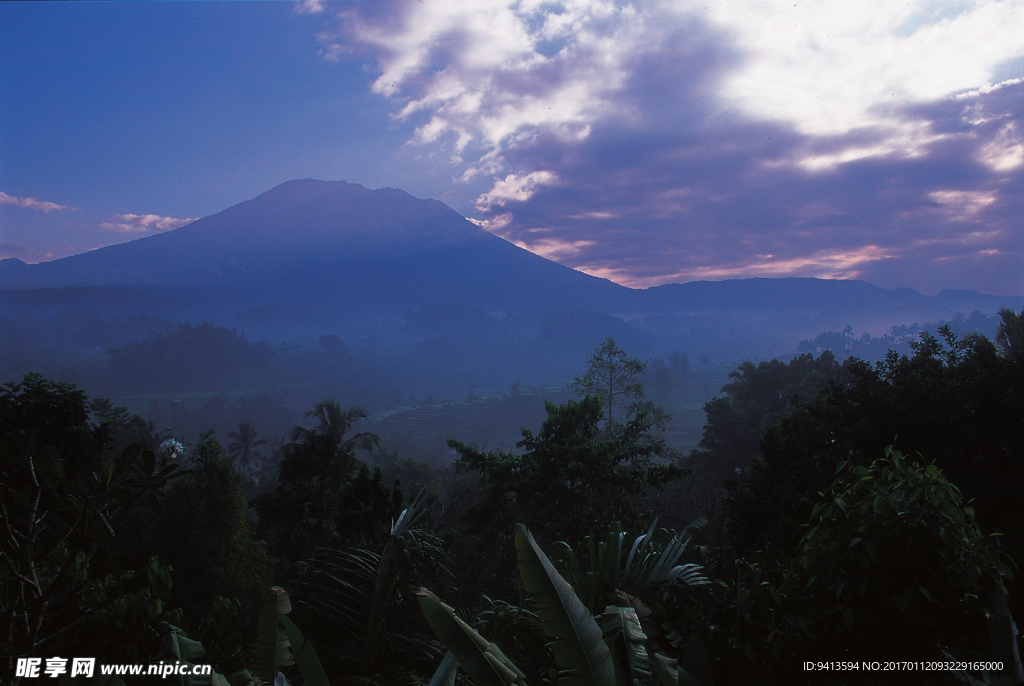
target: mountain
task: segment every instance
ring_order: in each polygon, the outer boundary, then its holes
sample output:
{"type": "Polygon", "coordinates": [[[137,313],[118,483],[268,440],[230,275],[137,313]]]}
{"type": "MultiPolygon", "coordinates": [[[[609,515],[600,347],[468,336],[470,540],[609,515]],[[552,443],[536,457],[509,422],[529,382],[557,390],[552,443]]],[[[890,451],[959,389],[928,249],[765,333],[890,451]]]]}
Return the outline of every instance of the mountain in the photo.
{"type": "MultiPolygon", "coordinates": [[[[357,184],[306,179],[286,182],[250,200],[168,232],[37,265],[5,260],[0,265],[0,288],[22,288],[86,286],[220,285],[300,276],[336,283],[353,282],[352,272],[367,272],[362,264],[397,272],[390,264],[431,263],[445,273],[450,269],[477,271],[479,276],[499,279],[508,267],[523,268],[555,281],[582,283],[613,290],[620,287],[547,261],[482,230],[439,201],[418,199],[398,189],[369,190],[357,184]],[[473,262],[498,269],[475,270],[473,262]]],[[[402,277],[401,271],[387,276],[402,277]]]]}
{"type": "Polygon", "coordinates": [[[864,282],[809,279],[751,279],[666,285],[644,290],[629,289],[542,258],[485,231],[439,201],[419,199],[395,188],[371,190],[354,183],[305,179],[286,182],[252,199],[168,232],[37,265],[10,259],[0,261],[0,316],[55,313],[64,310],[91,311],[109,316],[142,313],[182,319],[206,318],[251,326],[274,323],[281,329],[304,323],[314,330],[346,318],[400,316],[406,309],[454,304],[489,311],[593,311],[635,319],[648,315],[711,316],[759,329],[819,331],[849,323],[861,328],[948,318],[957,310],[994,312],[999,306],[1024,304],[1023,298],[1001,298],[968,291],[948,291],[928,297],[909,289],[885,289],[864,282]]]}

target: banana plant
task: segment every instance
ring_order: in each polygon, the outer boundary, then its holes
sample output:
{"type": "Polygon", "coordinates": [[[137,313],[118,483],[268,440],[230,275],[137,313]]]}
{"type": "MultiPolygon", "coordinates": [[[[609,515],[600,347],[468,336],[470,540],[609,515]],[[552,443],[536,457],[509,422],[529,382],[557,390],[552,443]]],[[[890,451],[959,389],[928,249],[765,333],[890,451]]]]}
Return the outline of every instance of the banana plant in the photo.
{"type": "MultiPolygon", "coordinates": [[[[519,569],[524,585],[550,643],[556,664],[561,671],[559,682],[571,686],[712,686],[707,657],[699,640],[691,641],[680,663],[655,656],[654,661],[647,652],[645,636],[633,607],[611,607],[602,615],[600,624],[543,552],[528,529],[519,524],[515,539],[519,569]],[[695,672],[705,677],[698,681],[695,672]]],[[[480,686],[526,686],[525,675],[497,646],[478,633],[428,589],[418,588],[414,594],[428,622],[463,670],[480,686]]],[[[432,682],[443,683],[439,678],[449,679],[452,663],[447,657],[432,682]]]]}
{"type": "Polygon", "coordinates": [[[330,686],[325,672],[314,649],[291,620],[286,615],[293,609],[287,592],[279,587],[272,587],[272,597],[267,600],[259,617],[257,630],[258,634],[254,647],[253,658],[250,668],[254,684],[258,686],[275,683],[280,667],[297,664],[302,675],[304,684],[311,686],[330,686]]]}
{"type": "Polygon", "coordinates": [[[417,568],[428,567],[443,580],[451,577],[450,562],[441,540],[421,525],[426,516],[427,494],[423,489],[393,523],[390,536],[381,550],[318,548],[315,558],[299,563],[300,573],[289,583],[296,596],[296,609],[309,633],[319,645],[331,645],[332,651],[324,656],[324,664],[331,674],[342,673],[354,677],[383,680],[395,677],[381,676],[397,668],[395,657],[430,660],[437,655],[436,645],[419,639],[419,634],[409,632],[409,614],[418,612],[415,604],[408,601],[402,581],[417,568]]]}
{"type": "Polygon", "coordinates": [[[669,540],[658,542],[657,518],[653,521],[646,533],[635,538],[627,554],[624,547],[626,533],[617,528],[609,533],[604,540],[598,540],[593,536],[585,536],[580,555],[567,546],[561,561],[562,570],[577,594],[593,613],[601,612],[617,591],[635,595],[656,586],[679,584],[693,587],[709,584],[709,580],[702,574],[702,566],[693,563],[679,564],[680,559],[692,540],[691,531],[708,523],[702,516],[677,533],[669,533],[669,540]],[[580,561],[586,561],[586,568],[580,561]]]}

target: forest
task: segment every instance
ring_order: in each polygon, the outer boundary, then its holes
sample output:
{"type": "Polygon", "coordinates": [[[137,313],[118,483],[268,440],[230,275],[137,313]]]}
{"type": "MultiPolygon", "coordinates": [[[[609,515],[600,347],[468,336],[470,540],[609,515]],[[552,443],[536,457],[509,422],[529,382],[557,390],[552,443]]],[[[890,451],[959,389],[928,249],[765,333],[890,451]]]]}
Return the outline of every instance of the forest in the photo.
{"type": "MultiPolygon", "coordinates": [[[[1024,593],[1014,591],[1024,550],[1024,312],[1002,309],[990,337],[944,324],[935,331],[897,331],[883,340],[831,332],[805,342],[791,359],[741,363],[702,408],[706,419],[697,447],[682,451],[665,440],[674,419],[664,406],[674,379],[692,371],[684,355],[652,363],[630,353],[628,342],[607,338],[581,360],[570,398],[542,403],[546,420],[511,447],[488,448],[466,438],[448,440],[451,464],[425,463],[383,444],[360,405],[341,403],[346,379],[328,369],[337,391],[316,402],[282,439],[254,419],[183,442],[152,417],[35,372],[0,387],[0,652],[2,683],[36,682],[14,671],[19,657],[93,656],[100,665],[184,663],[212,665],[212,675],[173,675],[165,681],[186,686],[453,684],[510,685],[959,684],[1014,684],[1024,680],[1016,619],[1024,616],[1024,593]],[[861,360],[860,349],[899,348],[861,360]]],[[[211,379],[227,385],[269,364],[286,377],[279,352],[221,329],[186,326],[112,350],[111,370],[127,384],[171,386],[211,379]],[[197,335],[217,343],[184,380],[159,363],[197,335]]],[[[147,684],[146,676],[98,675],[91,679],[61,675],[61,683],[147,684]]],[[[326,360],[347,354],[341,339],[324,336],[319,354],[326,360]]]]}

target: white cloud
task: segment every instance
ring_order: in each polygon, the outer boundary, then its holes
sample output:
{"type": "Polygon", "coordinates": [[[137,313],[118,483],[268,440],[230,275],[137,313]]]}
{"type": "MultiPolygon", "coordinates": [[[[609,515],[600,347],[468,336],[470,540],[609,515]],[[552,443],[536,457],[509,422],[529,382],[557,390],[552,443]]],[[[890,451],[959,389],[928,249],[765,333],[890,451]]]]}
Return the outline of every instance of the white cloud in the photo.
{"type": "Polygon", "coordinates": [[[496,180],[493,187],[490,191],[479,196],[476,201],[476,208],[481,211],[488,211],[495,205],[504,207],[508,202],[523,202],[529,199],[538,189],[542,185],[549,185],[557,181],[557,176],[551,171],[539,170],[525,175],[509,174],[504,179],[496,180]]]}
{"type": "MultiPolygon", "coordinates": [[[[606,117],[629,118],[646,103],[634,101],[623,91],[645,57],[673,47],[699,24],[718,32],[739,59],[711,90],[718,100],[707,104],[717,113],[738,112],[755,120],[781,122],[811,136],[837,135],[868,127],[880,131],[877,146],[856,145],[825,160],[805,162],[808,168],[826,168],[875,154],[915,156],[928,141],[919,135],[927,125],[899,108],[952,96],[968,89],[987,89],[999,65],[1024,55],[1024,0],[924,0],[903,4],[874,0],[851,3],[832,0],[742,0],[713,4],[700,0],[639,0],[624,3],[611,0],[479,0],[473,3],[420,0],[399,5],[384,21],[362,18],[355,12],[344,14],[349,42],[371,47],[381,71],[372,89],[400,105],[396,118],[424,117],[413,140],[421,144],[453,139],[455,155],[464,156],[472,144],[480,147],[462,179],[504,171],[502,152],[530,143],[541,131],[565,139],[586,139],[593,125],[606,117]]],[[[996,156],[998,165],[1016,164],[1018,152],[996,156]]],[[[339,39],[323,51],[329,59],[347,42],[339,39]]],[[[707,56],[695,51],[691,57],[698,61],[707,56]]]]}
{"type": "Polygon", "coordinates": [[[78,208],[62,205],[53,202],[41,201],[33,197],[19,197],[0,192],[0,204],[10,205],[48,213],[52,211],[80,211],[78,208]]]}
{"type": "Polygon", "coordinates": [[[959,222],[977,221],[986,208],[998,199],[995,193],[982,191],[946,190],[929,192],[929,198],[940,206],[941,211],[947,219],[959,222]]]}
{"type": "Polygon", "coordinates": [[[1015,122],[1010,122],[1001,128],[998,134],[986,145],[980,151],[981,161],[994,170],[1001,172],[1010,171],[1024,165],[1024,139],[1017,133],[1015,122]]]}
{"type": "Polygon", "coordinates": [[[709,4],[707,17],[730,33],[746,55],[744,65],[724,79],[720,93],[727,103],[756,118],[787,122],[801,132],[814,135],[837,134],[868,126],[893,126],[893,106],[936,100],[966,89],[986,87],[999,64],[1024,55],[1024,3],[1019,0],[976,2],[930,0],[908,3],[873,0],[849,3],[826,0],[802,0],[798,4],[749,0],[741,3],[709,4]]]}
{"type": "Polygon", "coordinates": [[[422,143],[437,141],[442,135],[453,133],[457,155],[473,142],[482,148],[482,165],[471,173],[500,170],[499,155],[504,146],[520,144],[542,129],[568,139],[586,138],[594,121],[612,112],[610,94],[620,90],[629,73],[628,63],[652,36],[645,26],[649,18],[639,14],[633,5],[620,5],[610,0],[569,0],[562,2],[491,0],[463,3],[428,0],[405,5],[406,12],[396,23],[379,24],[346,15],[350,37],[376,51],[381,72],[372,90],[403,105],[395,116],[401,120],[426,113],[428,119],[416,130],[415,141],[422,143]]]}
{"type": "Polygon", "coordinates": [[[107,221],[99,225],[102,230],[123,233],[163,232],[179,228],[195,220],[195,218],[188,218],[182,219],[151,214],[140,215],[134,214],[116,214],[107,221]]]}
{"type": "Polygon", "coordinates": [[[490,218],[481,220],[475,218],[467,217],[468,221],[489,232],[504,237],[502,230],[514,219],[510,213],[504,213],[490,218]]]}
{"type": "Polygon", "coordinates": [[[319,14],[325,10],[323,0],[297,0],[295,7],[295,11],[300,14],[319,14]]]}

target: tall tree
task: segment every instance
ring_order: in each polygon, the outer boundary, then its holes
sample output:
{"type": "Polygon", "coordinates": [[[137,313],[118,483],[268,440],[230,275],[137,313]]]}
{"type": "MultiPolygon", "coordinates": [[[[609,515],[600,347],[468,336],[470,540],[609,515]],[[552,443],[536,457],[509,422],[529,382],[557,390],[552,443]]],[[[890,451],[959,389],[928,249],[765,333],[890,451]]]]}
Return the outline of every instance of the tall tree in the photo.
{"type": "Polygon", "coordinates": [[[612,337],[608,337],[601,344],[588,358],[586,371],[582,377],[578,377],[573,380],[573,388],[578,394],[597,397],[605,410],[606,428],[610,431],[615,424],[615,410],[619,411],[623,419],[620,423],[628,421],[631,408],[635,414],[635,404],[643,401],[645,391],[643,377],[649,364],[629,355],[618,346],[612,337]]]}
{"type": "Polygon", "coordinates": [[[228,453],[230,457],[247,476],[252,482],[254,465],[263,462],[265,458],[258,450],[259,446],[268,445],[267,439],[257,439],[258,431],[249,423],[240,423],[237,431],[229,432],[229,438],[234,439],[228,446],[228,453]]]}

